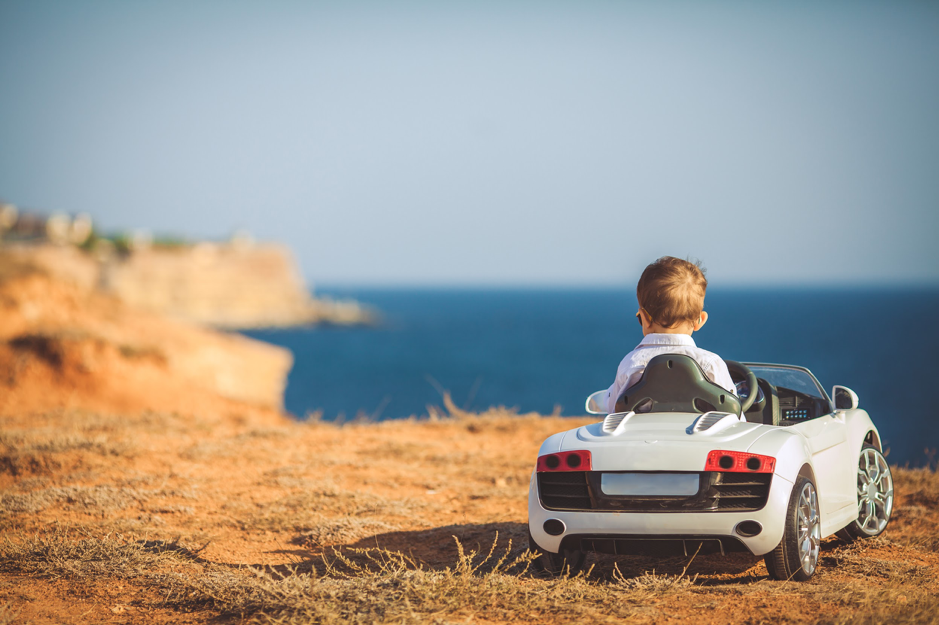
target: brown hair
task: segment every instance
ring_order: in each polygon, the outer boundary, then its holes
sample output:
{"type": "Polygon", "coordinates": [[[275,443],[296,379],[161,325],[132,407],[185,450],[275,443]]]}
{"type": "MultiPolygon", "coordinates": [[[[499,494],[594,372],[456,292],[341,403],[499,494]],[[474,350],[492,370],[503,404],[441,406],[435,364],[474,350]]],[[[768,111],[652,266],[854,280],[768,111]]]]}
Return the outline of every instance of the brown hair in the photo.
{"type": "Polygon", "coordinates": [[[703,309],[707,283],[700,261],[692,262],[668,256],[664,256],[647,266],[641,276],[637,286],[637,297],[640,307],[644,309],[654,322],[669,329],[682,321],[696,321],[703,309]]]}

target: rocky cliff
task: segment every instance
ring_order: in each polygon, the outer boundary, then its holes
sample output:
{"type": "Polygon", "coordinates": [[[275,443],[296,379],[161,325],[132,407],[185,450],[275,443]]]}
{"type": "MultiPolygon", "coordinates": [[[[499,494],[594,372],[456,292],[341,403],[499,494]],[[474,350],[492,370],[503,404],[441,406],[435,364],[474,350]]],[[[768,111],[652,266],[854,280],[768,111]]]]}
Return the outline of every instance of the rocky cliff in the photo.
{"type": "Polygon", "coordinates": [[[75,408],[133,413],[148,410],[190,414],[198,409],[214,412],[232,410],[225,400],[279,410],[292,358],[290,351],[239,335],[220,332],[136,308],[90,287],[82,262],[62,267],[63,274],[71,272],[73,280],[53,275],[10,254],[0,254],[0,415],[12,411],[75,408]]]}
{"type": "Polygon", "coordinates": [[[6,253],[42,268],[45,272],[83,287],[111,295],[136,308],[221,328],[279,327],[321,323],[348,324],[370,323],[374,321],[373,313],[354,302],[340,302],[312,297],[289,250],[277,244],[251,245],[201,243],[193,245],[165,248],[146,248],[123,254],[113,252],[90,254],[70,246],[44,245],[7,246],[6,253]]]}

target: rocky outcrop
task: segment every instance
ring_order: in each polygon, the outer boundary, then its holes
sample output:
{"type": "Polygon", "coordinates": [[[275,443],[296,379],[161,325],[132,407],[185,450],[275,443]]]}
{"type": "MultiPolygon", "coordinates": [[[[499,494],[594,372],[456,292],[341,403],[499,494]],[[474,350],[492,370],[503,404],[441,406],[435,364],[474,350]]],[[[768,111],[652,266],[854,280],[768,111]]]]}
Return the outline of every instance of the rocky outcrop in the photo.
{"type": "MultiPolygon", "coordinates": [[[[7,255],[0,255],[0,409],[39,410],[55,406],[128,411],[153,410],[187,413],[201,406],[210,410],[224,409],[211,399],[218,397],[260,407],[280,409],[293,355],[287,350],[239,335],[220,332],[134,308],[119,299],[55,276],[7,255]]],[[[74,278],[84,277],[80,264],[74,278]]]]}
{"type": "Polygon", "coordinates": [[[374,322],[375,315],[355,302],[313,298],[288,248],[274,244],[200,243],[186,246],[134,250],[127,254],[109,253],[90,254],[70,246],[42,245],[7,246],[8,252],[76,285],[111,295],[136,308],[216,327],[238,329],[262,327],[282,327],[320,323],[349,324],[366,324],[374,322]]]}
{"type": "Polygon", "coordinates": [[[179,250],[142,250],[106,263],[102,275],[102,285],[105,290],[134,306],[216,326],[236,328],[297,325],[315,321],[312,301],[289,251],[281,246],[271,245],[242,248],[230,245],[200,244],[179,250]]]}

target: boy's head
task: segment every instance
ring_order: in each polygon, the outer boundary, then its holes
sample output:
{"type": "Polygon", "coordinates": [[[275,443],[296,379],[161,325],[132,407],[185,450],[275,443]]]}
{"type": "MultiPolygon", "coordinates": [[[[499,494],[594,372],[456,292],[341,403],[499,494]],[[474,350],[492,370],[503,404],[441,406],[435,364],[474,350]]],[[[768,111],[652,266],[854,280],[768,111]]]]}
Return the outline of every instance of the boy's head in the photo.
{"type": "Polygon", "coordinates": [[[703,310],[707,281],[699,262],[694,263],[665,255],[646,267],[641,276],[637,286],[637,297],[640,307],[639,315],[645,332],[664,331],[683,332],[690,327],[691,332],[700,329],[707,317],[703,310]]]}

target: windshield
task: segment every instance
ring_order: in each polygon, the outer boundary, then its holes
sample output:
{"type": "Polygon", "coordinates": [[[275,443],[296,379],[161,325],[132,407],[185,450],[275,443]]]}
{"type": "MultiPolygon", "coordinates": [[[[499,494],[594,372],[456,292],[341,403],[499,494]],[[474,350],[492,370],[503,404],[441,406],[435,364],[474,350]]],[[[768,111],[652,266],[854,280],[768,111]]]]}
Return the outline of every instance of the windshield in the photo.
{"type": "Polygon", "coordinates": [[[804,369],[775,365],[749,364],[747,365],[758,378],[762,378],[774,386],[788,389],[827,401],[827,396],[811,373],[804,369]]]}

